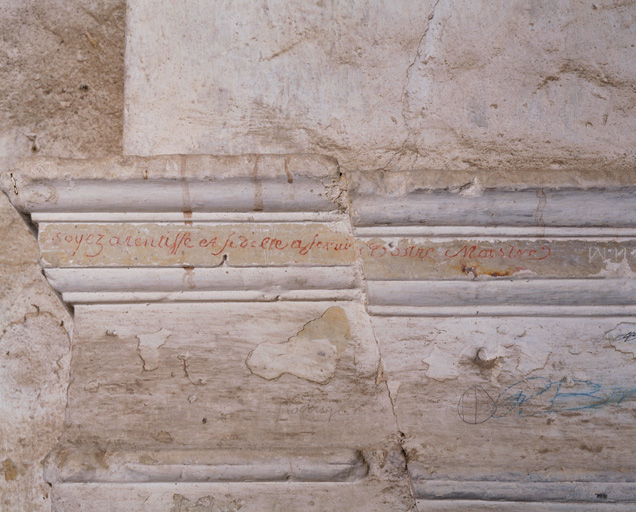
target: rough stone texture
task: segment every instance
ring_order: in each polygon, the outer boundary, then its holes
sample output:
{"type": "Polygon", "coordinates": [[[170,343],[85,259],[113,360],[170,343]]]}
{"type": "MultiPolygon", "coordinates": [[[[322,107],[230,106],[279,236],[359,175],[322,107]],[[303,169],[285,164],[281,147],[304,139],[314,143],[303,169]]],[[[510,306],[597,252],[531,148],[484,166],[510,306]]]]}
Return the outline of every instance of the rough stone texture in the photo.
{"type": "Polygon", "coordinates": [[[37,244],[27,226],[10,205],[6,197],[0,196],[0,237],[3,241],[0,257],[0,373],[0,497],[0,509],[5,510],[41,511],[50,510],[49,486],[42,479],[42,459],[46,456],[61,433],[70,359],[70,335],[72,320],[43,277],[39,268],[37,244]]]}
{"type": "Polygon", "coordinates": [[[434,1],[304,3],[292,2],[216,2],[212,9],[206,1],[186,2],[132,0],[128,15],[128,34],[125,151],[130,154],[210,153],[214,154],[312,152],[334,155],[345,170],[444,168],[448,169],[517,167],[550,170],[599,166],[633,168],[636,94],[635,24],[636,8],[632,2],[535,2],[530,0],[489,2],[434,1]]]}
{"type": "MultiPolygon", "coordinates": [[[[93,157],[121,151],[123,115],[123,62],[125,1],[121,0],[79,0],[75,1],[41,0],[4,0],[0,6],[0,121],[0,172],[5,173],[21,157],[35,155],[93,157]]],[[[0,510],[48,511],[51,507],[49,486],[43,482],[41,461],[50,450],[61,431],[68,378],[70,317],[41,274],[36,243],[32,234],[5,197],[0,196],[0,235],[3,241],[0,252],[0,381],[0,510]]]]}
{"type": "Polygon", "coordinates": [[[607,482],[630,481],[635,459],[633,449],[617,433],[632,430],[636,389],[628,375],[632,374],[634,354],[614,349],[616,333],[621,331],[623,344],[631,331],[621,318],[525,318],[490,318],[408,319],[374,317],[373,322],[397,413],[416,490],[430,479],[536,482],[555,480],[595,480],[595,475],[603,475],[607,482]]]}
{"type": "Polygon", "coordinates": [[[0,5],[0,86],[4,92],[0,100],[0,168],[7,169],[20,157],[38,154],[85,158],[120,152],[122,131],[124,27],[125,0],[75,0],[70,2],[54,0],[8,0],[0,5]]]}

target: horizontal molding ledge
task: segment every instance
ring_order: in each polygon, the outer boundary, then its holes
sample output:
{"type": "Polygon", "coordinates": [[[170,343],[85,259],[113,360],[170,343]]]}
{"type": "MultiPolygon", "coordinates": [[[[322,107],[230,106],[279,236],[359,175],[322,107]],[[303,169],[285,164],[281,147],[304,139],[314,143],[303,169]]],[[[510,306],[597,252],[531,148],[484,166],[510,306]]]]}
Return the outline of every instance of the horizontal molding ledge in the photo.
{"type": "Polygon", "coordinates": [[[120,223],[147,223],[232,223],[245,222],[252,223],[327,222],[348,222],[349,218],[347,214],[334,211],[324,212],[306,212],[302,211],[276,212],[193,212],[186,215],[181,211],[176,212],[41,212],[31,214],[32,221],[36,223],[92,223],[96,222],[103,223],[109,222],[120,223]]]}
{"type": "Polygon", "coordinates": [[[353,290],[294,290],[292,291],[270,292],[248,291],[205,291],[201,292],[193,291],[167,292],[70,292],[62,294],[63,300],[71,304],[122,303],[178,302],[267,302],[290,301],[322,301],[345,300],[363,300],[363,295],[361,291],[353,290]]]}
{"type": "Polygon", "coordinates": [[[636,482],[569,481],[557,482],[476,481],[432,480],[423,480],[414,481],[415,498],[429,500],[478,500],[535,501],[539,499],[543,502],[593,502],[599,504],[610,502],[636,502],[636,482]]]}
{"type": "Polygon", "coordinates": [[[369,467],[360,452],[352,449],[332,450],[320,453],[318,449],[311,452],[290,452],[266,450],[259,451],[239,450],[183,450],[149,451],[141,449],[133,452],[109,452],[101,457],[104,463],[94,466],[87,462],[90,458],[90,447],[86,447],[87,454],[73,449],[70,454],[53,452],[45,461],[44,479],[50,483],[95,483],[100,482],[111,483],[212,482],[352,482],[365,478],[369,467]]]}
{"type": "Polygon", "coordinates": [[[375,316],[418,317],[494,317],[504,316],[527,317],[613,317],[636,316],[636,306],[632,305],[628,306],[557,306],[521,305],[471,306],[453,306],[431,307],[405,306],[384,306],[370,305],[366,308],[370,314],[375,316]]]}
{"type": "Polygon", "coordinates": [[[313,267],[309,268],[289,267],[223,267],[185,269],[180,267],[136,268],[49,268],[44,270],[45,275],[55,290],[61,293],[114,292],[143,292],[147,293],[184,292],[196,293],[209,292],[247,292],[275,294],[292,291],[311,291],[348,290],[358,288],[360,280],[358,273],[351,267],[313,267]]]}
{"type": "Polygon", "coordinates": [[[369,304],[374,306],[441,307],[462,307],[473,306],[477,307],[506,306],[538,306],[553,307],[570,306],[574,307],[589,306],[636,306],[636,279],[630,278],[621,279],[555,279],[468,281],[367,281],[369,304]]]}
{"type": "Polygon", "coordinates": [[[417,499],[417,505],[420,511],[432,512],[550,512],[634,512],[634,503],[605,503],[600,498],[593,502],[581,502],[571,503],[536,501],[508,501],[462,500],[431,500],[417,499]]]}
{"type": "Polygon", "coordinates": [[[291,183],[283,180],[265,179],[231,179],[214,181],[178,180],[147,181],[141,180],[113,181],[88,180],[35,182],[22,192],[22,197],[13,198],[20,210],[28,213],[47,212],[71,213],[76,212],[158,212],[218,212],[287,211],[295,212],[310,211],[331,211],[340,209],[338,202],[328,194],[330,182],[306,178],[299,178],[291,183]]]}
{"type": "Polygon", "coordinates": [[[514,190],[497,189],[477,190],[472,194],[443,190],[420,190],[401,195],[381,195],[373,194],[357,195],[355,191],[350,195],[353,222],[356,227],[403,225],[452,226],[464,225],[468,226],[563,227],[636,227],[636,189],[626,188],[580,189],[575,188],[514,190]]]}
{"type": "Polygon", "coordinates": [[[535,239],[554,238],[636,238],[636,228],[606,227],[574,227],[554,226],[550,227],[530,226],[475,226],[471,225],[463,226],[384,226],[358,227],[354,229],[354,235],[370,239],[375,238],[443,237],[448,238],[466,238],[470,239],[483,238],[531,238],[535,239]]]}

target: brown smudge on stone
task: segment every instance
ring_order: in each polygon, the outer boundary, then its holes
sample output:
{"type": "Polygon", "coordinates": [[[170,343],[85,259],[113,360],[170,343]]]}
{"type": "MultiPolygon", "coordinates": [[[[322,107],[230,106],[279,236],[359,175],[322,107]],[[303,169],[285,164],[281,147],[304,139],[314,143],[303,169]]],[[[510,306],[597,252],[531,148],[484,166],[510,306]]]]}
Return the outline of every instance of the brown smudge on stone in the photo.
{"type": "Polygon", "coordinates": [[[284,161],[284,165],[285,173],[287,177],[287,182],[291,184],[292,182],[293,184],[293,176],[289,169],[289,157],[286,157],[284,161]]]}
{"type": "Polygon", "coordinates": [[[4,476],[6,481],[11,481],[16,479],[18,475],[18,469],[14,462],[9,458],[8,458],[3,461],[2,466],[2,472],[4,472],[4,476]]]}
{"type": "Polygon", "coordinates": [[[173,442],[174,440],[172,436],[169,432],[165,431],[159,431],[158,433],[152,436],[153,439],[160,443],[169,444],[173,442]]]}
{"type": "Polygon", "coordinates": [[[255,159],[252,177],[253,177],[255,189],[254,202],[254,211],[263,211],[263,196],[262,183],[258,176],[258,165],[259,159],[256,155],[255,159]]]}
{"type": "Polygon", "coordinates": [[[597,454],[602,452],[603,448],[603,446],[590,446],[582,442],[579,446],[580,451],[581,450],[586,451],[597,454]]]}

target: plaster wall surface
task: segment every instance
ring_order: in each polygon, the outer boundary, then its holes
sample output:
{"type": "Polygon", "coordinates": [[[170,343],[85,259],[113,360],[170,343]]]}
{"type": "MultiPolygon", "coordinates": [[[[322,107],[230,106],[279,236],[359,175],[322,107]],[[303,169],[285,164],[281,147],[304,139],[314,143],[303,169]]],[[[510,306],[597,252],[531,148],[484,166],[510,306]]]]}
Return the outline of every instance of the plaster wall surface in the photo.
{"type": "Polygon", "coordinates": [[[289,2],[285,1],[193,2],[134,0],[129,3],[126,67],[127,78],[124,149],[126,153],[141,155],[185,153],[229,154],[313,152],[335,156],[344,169],[445,169],[540,168],[546,171],[611,165],[629,169],[634,163],[636,53],[636,10],[632,2],[598,1],[417,1],[289,2]]]}

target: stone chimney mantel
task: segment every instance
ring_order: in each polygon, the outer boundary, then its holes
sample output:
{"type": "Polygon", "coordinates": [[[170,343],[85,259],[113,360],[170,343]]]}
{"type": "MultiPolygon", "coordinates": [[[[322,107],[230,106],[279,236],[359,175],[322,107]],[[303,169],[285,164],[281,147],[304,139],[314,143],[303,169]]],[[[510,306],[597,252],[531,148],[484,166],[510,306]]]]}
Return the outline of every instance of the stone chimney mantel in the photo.
{"type": "Polygon", "coordinates": [[[526,501],[540,495],[553,502],[629,501],[636,491],[636,456],[622,444],[624,429],[633,429],[636,343],[636,200],[634,180],[621,174],[563,173],[546,184],[541,172],[529,172],[516,185],[498,186],[496,173],[359,172],[342,175],[335,160],[315,155],[175,156],[97,160],[30,159],[2,177],[2,188],[17,209],[37,228],[41,265],[48,282],[74,313],[73,352],[64,435],[45,462],[45,476],[53,486],[54,510],[141,510],[184,510],[204,502],[223,510],[328,510],[336,492],[344,509],[367,511],[409,510],[415,502],[441,510],[457,510],[478,500],[526,501]],[[258,505],[249,500],[258,491],[258,505]]]}

